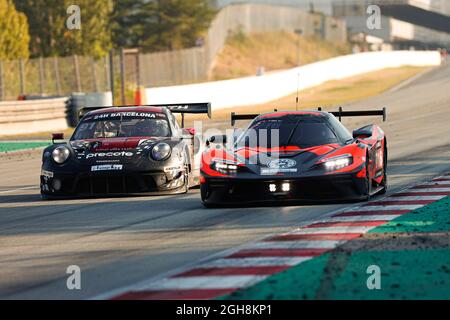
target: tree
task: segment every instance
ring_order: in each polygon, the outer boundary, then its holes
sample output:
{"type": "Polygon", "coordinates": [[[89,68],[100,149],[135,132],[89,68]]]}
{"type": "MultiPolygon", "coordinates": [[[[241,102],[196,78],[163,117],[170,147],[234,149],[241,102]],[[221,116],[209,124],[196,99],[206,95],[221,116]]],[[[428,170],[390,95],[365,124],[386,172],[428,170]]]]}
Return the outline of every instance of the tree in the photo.
{"type": "Polygon", "coordinates": [[[145,36],[145,28],[146,22],[149,18],[149,13],[145,10],[147,1],[145,0],[122,0],[120,1],[116,1],[114,5],[112,31],[112,35],[114,46],[118,48],[124,47],[127,48],[133,48],[138,47],[140,42],[145,36]]]}
{"type": "Polygon", "coordinates": [[[81,29],[70,30],[65,24],[69,16],[66,9],[73,4],[71,0],[15,0],[16,6],[19,10],[25,13],[29,20],[31,39],[30,48],[32,56],[64,56],[76,54],[98,57],[105,55],[111,47],[111,35],[110,18],[113,8],[112,0],[77,0],[76,3],[80,8],[81,12],[81,29]]]}
{"type": "Polygon", "coordinates": [[[143,48],[147,51],[172,50],[195,46],[197,40],[209,26],[214,15],[214,11],[209,5],[209,0],[154,0],[149,2],[145,5],[145,9],[149,15],[146,24],[144,38],[140,43],[143,48]]]}
{"type": "Polygon", "coordinates": [[[5,59],[29,58],[29,50],[28,48],[30,39],[28,28],[28,24],[26,16],[23,14],[18,12],[11,0],[0,0],[0,60],[5,59]]]}

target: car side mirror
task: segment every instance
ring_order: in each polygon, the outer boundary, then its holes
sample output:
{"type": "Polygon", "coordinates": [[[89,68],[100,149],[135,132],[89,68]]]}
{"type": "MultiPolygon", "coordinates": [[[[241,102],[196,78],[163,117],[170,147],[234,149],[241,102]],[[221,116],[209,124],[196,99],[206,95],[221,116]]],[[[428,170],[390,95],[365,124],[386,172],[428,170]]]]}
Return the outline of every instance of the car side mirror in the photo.
{"type": "Polygon", "coordinates": [[[52,143],[55,144],[55,141],[58,140],[64,140],[64,133],[53,133],[52,136],[52,143]]]}
{"type": "Polygon", "coordinates": [[[353,138],[358,139],[356,138],[364,139],[372,136],[373,134],[373,127],[371,126],[367,126],[354,130],[353,133],[353,138]]]}

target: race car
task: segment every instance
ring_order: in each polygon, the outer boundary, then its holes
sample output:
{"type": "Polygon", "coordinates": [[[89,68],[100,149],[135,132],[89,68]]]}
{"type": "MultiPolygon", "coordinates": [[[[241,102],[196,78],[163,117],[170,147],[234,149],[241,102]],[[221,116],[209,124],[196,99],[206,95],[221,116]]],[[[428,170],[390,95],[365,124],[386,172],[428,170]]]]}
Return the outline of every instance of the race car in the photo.
{"type": "Polygon", "coordinates": [[[232,113],[232,125],[238,120],[253,120],[247,129],[239,134],[234,134],[230,144],[228,136],[213,136],[208,139],[209,146],[202,155],[201,174],[201,200],[206,207],[233,204],[286,201],[295,200],[318,201],[367,200],[375,194],[387,192],[387,140],[381,128],[376,125],[368,125],[350,133],[340,121],[342,117],[357,116],[382,116],[386,121],[386,109],[365,111],[343,111],[341,107],[337,112],[322,112],[319,107],[319,111],[298,111],[274,112],[261,115],[237,115],[232,113]]]}
{"type": "Polygon", "coordinates": [[[44,150],[43,154],[40,181],[41,194],[44,199],[78,196],[87,197],[109,195],[140,194],[172,194],[188,192],[189,188],[199,184],[200,157],[203,150],[200,136],[191,129],[181,129],[184,125],[184,115],[191,113],[205,113],[211,119],[211,105],[207,103],[125,107],[84,108],[80,113],[81,120],[68,143],[58,143],[54,141],[64,139],[62,134],[53,134],[53,144],[44,150]],[[180,113],[183,119],[181,128],[173,114],[180,113]]]}

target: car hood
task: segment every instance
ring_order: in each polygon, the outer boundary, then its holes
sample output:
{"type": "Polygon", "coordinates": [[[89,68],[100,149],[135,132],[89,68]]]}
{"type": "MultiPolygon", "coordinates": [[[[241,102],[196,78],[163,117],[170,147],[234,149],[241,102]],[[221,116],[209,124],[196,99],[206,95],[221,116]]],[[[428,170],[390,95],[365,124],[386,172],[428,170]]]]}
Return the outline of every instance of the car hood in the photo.
{"type": "Polygon", "coordinates": [[[129,163],[137,161],[149,153],[151,149],[156,143],[168,140],[171,138],[156,138],[134,137],[132,138],[115,138],[79,140],[71,141],[70,144],[78,161],[87,164],[110,163],[129,163]]]}
{"type": "Polygon", "coordinates": [[[246,163],[246,168],[256,174],[262,174],[267,175],[283,173],[288,174],[290,173],[295,174],[306,171],[315,165],[323,157],[339,148],[339,145],[327,145],[303,149],[292,147],[271,149],[269,150],[253,149],[249,148],[239,149],[234,152],[237,161],[246,163]]]}

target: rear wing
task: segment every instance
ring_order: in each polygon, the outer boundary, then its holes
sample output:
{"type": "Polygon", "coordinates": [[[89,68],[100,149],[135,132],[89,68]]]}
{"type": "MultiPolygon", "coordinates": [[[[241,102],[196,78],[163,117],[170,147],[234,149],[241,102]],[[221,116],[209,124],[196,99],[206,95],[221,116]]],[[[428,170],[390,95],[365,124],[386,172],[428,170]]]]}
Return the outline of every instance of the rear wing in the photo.
{"type": "Polygon", "coordinates": [[[79,119],[81,119],[87,114],[90,112],[98,110],[107,108],[111,108],[111,106],[100,106],[98,107],[85,107],[81,109],[80,109],[78,113],[79,119]]]}
{"type": "MultiPolygon", "coordinates": [[[[184,114],[207,114],[211,120],[212,112],[211,107],[211,103],[183,103],[181,104],[156,104],[150,105],[128,106],[122,106],[125,107],[164,107],[168,109],[173,113],[177,113],[182,115],[182,125],[184,128],[184,114]]],[[[99,107],[88,107],[82,108],[79,112],[79,117],[80,119],[90,112],[106,108],[110,108],[113,106],[103,106],[99,107]]],[[[115,107],[120,107],[119,105],[115,107]]]]}
{"type": "MultiPolygon", "coordinates": [[[[339,110],[334,112],[328,112],[339,118],[341,122],[343,117],[347,117],[370,116],[382,116],[385,123],[387,116],[387,112],[385,106],[383,109],[377,110],[352,111],[343,111],[342,107],[339,107],[339,110]]],[[[252,120],[259,116],[259,114],[241,114],[239,115],[232,111],[231,116],[231,125],[234,126],[237,120],[252,120]]],[[[323,110],[319,106],[318,111],[322,112],[323,110]]],[[[277,112],[276,108],[273,112],[277,112]]]]}
{"type": "MultiPolygon", "coordinates": [[[[337,117],[341,122],[343,117],[348,117],[369,116],[382,116],[383,118],[383,122],[385,122],[387,118],[387,112],[385,107],[382,109],[378,110],[374,110],[354,111],[343,111],[342,107],[339,107],[339,110],[334,112],[328,112],[330,113],[337,117]]],[[[322,111],[322,107],[317,110],[322,111]]]]}
{"type": "Polygon", "coordinates": [[[239,115],[234,112],[232,112],[231,115],[231,126],[234,126],[236,122],[236,121],[241,120],[251,120],[259,116],[259,114],[241,114],[239,115]]]}
{"type": "Polygon", "coordinates": [[[212,115],[211,108],[211,103],[185,103],[183,104],[174,104],[152,105],[150,106],[157,107],[167,107],[172,113],[187,114],[207,114],[210,119],[212,115]]]}

